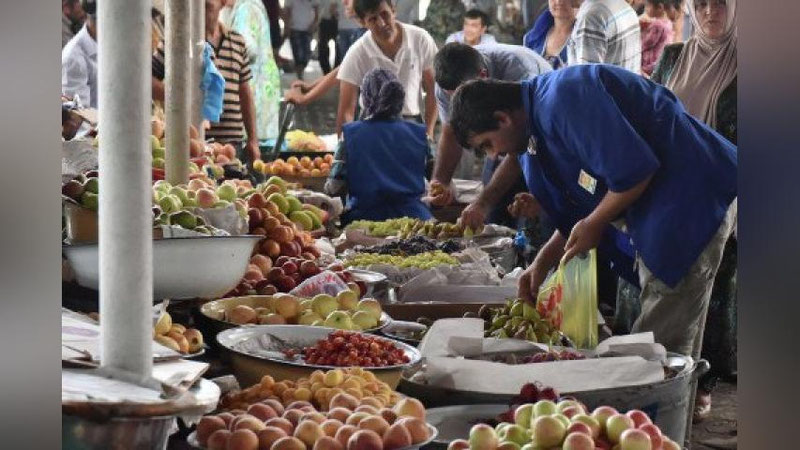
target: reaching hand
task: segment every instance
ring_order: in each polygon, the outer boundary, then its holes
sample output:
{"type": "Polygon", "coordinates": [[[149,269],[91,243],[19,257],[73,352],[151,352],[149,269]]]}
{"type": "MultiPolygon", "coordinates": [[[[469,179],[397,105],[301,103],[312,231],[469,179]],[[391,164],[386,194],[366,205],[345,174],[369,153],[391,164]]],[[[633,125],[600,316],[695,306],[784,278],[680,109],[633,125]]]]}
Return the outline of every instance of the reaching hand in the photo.
{"type": "Polygon", "coordinates": [[[518,282],[518,297],[532,305],[536,304],[537,297],[539,290],[547,275],[547,270],[541,268],[535,260],[523,273],[518,282]]]}
{"type": "Polygon", "coordinates": [[[433,180],[430,184],[430,190],[431,204],[434,206],[446,206],[454,202],[455,197],[451,186],[447,186],[437,180],[433,180]]]}
{"type": "Polygon", "coordinates": [[[565,253],[562,259],[565,264],[576,255],[584,253],[594,248],[596,248],[600,241],[604,230],[603,224],[596,223],[588,218],[584,218],[576,223],[571,232],[564,248],[565,253]]]}
{"type": "Polygon", "coordinates": [[[463,210],[459,219],[458,218],[458,223],[463,225],[465,227],[469,227],[474,230],[479,229],[484,225],[487,213],[484,207],[476,203],[471,203],[463,210]]]}
{"type": "Polygon", "coordinates": [[[251,163],[252,163],[261,158],[260,150],[257,141],[248,141],[244,149],[249,158],[251,163]]]}
{"type": "Polygon", "coordinates": [[[293,103],[297,105],[304,105],[307,103],[306,96],[302,93],[300,88],[292,88],[284,93],[284,101],[293,103]]]}
{"type": "Polygon", "coordinates": [[[531,219],[535,218],[541,210],[541,207],[534,197],[534,196],[527,192],[517,193],[512,204],[508,206],[508,211],[511,216],[516,218],[523,217],[531,219]]]}

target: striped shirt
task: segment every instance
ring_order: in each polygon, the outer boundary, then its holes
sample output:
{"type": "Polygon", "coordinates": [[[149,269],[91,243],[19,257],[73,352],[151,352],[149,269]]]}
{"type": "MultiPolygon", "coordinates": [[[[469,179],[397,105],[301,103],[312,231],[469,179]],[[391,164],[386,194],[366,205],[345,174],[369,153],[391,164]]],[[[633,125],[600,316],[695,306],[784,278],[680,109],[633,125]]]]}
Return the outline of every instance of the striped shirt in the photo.
{"type": "Polygon", "coordinates": [[[639,20],[633,8],[624,0],[585,0],[581,6],[578,12],[572,34],[567,44],[569,65],[593,63],[604,63],[618,66],[639,74],[641,67],[641,44],[639,20]]]}
{"type": "MultiPolygon", "coordinates": [[[[223,28],[222,36],[218,47],[214,48],[212,59],[217,68],[225,79],[225,92],[223,102],[223,111],[218,122],[211,122],[211,128],[205,132],[207,139],[213,139],[220,142],[231,142],[241,143],[244,138],[244,126],[239,94],[240,83],[249,82],[252,77],[244,38],[237,32],[223,28]]],[[[153,56],[152,69],[155,78],[163,81],[165,74],[165,59],[164,44],[162,40],[153,56]]]]}

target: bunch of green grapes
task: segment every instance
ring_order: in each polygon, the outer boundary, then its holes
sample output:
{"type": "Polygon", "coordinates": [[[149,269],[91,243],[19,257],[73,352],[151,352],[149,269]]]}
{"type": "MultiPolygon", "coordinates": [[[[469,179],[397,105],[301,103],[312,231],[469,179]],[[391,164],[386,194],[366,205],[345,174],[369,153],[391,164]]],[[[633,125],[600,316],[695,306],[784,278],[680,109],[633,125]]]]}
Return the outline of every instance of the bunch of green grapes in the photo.
{"type": "Polygon", "coordinates": [[[413,268],[428,269],[442,265],[460,265],[459,261],[453,257],[441,251],[437,251],[421,253],[413,256],[402,256],[368,253],[357,253],[344,262],[348,266],[364,267],[375,264],[384,264],[391,265],[402,268],[413,268]]]}
{"type": "Polygon", "coordinates": [[[345,229],[360,229],[366,231],[368,235],[379,237],[397,236],[402,229],[410,227],[418,222],[422,222],[419,219],[406,217],[391,219],[383,221],[356,220],[350,223],[345,229]]]}

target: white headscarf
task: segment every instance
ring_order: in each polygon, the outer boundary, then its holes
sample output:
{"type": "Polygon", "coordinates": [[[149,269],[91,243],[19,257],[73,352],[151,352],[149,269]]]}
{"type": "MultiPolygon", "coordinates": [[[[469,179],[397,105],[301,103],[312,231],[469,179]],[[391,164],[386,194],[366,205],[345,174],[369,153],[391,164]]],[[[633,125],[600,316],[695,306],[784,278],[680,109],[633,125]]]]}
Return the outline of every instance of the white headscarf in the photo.
{"type": "Polygon", "coordinates": [[[696,0],[688,0],[690,15],[694,28],[694,34],[686,43],[666,84],[683,102],[689,113],[713,127],[717,125],[716,108],[720,95],[730,84],[737,75],[737,47],[736,0],[726,0],[727,14],[724,34],[715,40],[710,37],[702,30],[695,8],[696,0]]]}

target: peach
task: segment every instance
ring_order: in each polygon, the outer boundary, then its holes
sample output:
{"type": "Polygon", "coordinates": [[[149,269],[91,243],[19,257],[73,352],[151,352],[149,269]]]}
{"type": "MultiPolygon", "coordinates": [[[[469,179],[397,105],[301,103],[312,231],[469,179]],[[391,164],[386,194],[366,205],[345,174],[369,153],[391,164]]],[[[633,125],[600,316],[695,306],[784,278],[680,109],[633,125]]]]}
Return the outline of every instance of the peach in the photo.
{"type": "Polygon", "coordinates": [[[261,254],[256,254],[251,257],[250,263],[256,266],[260,269],[263,276],[267,276],[266,275],[272,267],[272,260],[266,256],[261,254]]]}
{"type": "Polygon", "coordinates": [[[394,410],[399,417],[404,416],[416,417],[425,421],[426,412],[424,407],[420,401],[414,398],[407,397],[402,399],[395,405],[394,410]]]}
{"type": "Polygon", "coordinates": [[[258,432],[259,450],[269,450],[276,441],[280,439],[288,436],[286,432],[282,429],[277,427],[269,426],[258,432]]]}
{"type": "Polygon", "coordinates": [[[287,436],[279,439],[272,445],[271,450],[306,450],[306,446],[302,441],[295,437],[291,436],[287,436]]]}
{"type": "Polygon", "coordinates": [[[373,431],[380,436],[383,436],[388,429],[390,425],[380,416],[369,416],[359,422],[357,426],[360,429],[372,430],[373,431]]]}
{"type": "Polygon", "coordinates": [[[320,424],[327,420],[326,416],[321,413],[314,411],[312,407],[308,407],[311,408],[311,412],[307,412],[301,417],[300,421],[310,420],[320,424]]]}
{"type": "Polygon", "coordinates": [[[324,436],[316,441],[312,449],[313,450],[344,450],[344,447],[335,438],[328,436],[324,436]]]}
{"type": "Polygon", "coordinates": [[[355,426],[351,425],[342,425],[337,431],[335,437],[338,442],[344,447],[346,447],[349,440],[352,435],[357,431],[360,431],[355,426]]]}
{"type": "Polygon", "coordinates": [[[362,403],[362,405],[356,408],[354,412],[365,412],[372,415],[377,415],[379,412],[378,408],[373,407],[375,406],[367,405],[363,405],[362,403]]]}
{"type": "Polygon", "coordinates": [[[396,422],[396,423],[404,426],[409,433],[413,444],[418,444],[427,441],[430,437],[430,432],[426,423],[421,419],[413,417],[403,417],[396,422]]]}
{"type": "Polygon", "coordinates": [[[394,423],[398,418],[397,414],[391,409],[387,408],[382,408],[379,412],[380,415],[387,421],[390,425],[394,423]]]}
{"type": "Polygon", "coordinates": [[[260,419],[254,416],[245,413],[235,418],[231,425],[233,431],[240,429],[250,429],[255,432],[259,431],[265,427],[264,422],[260,419]]]}
{"type": "Polygon", "coordinates": [[[339,393],[334,396],[331,399],[329,407],[332,409],[341,407],[353,411],[359,407],[359,403],[358,399],[353,396],[346,393],[339,393]]]}
{"type": "Polygon", "coordinates": [[[226,450],[258,450],[259,442],[258,437],[255,432],[249,429],[239,429],[232,432],[228,440],[226,450]]]}
{"type": "Polygon", "coordinates": [[[309,448],[313,447],[314,443],[325,435],[325,434],[319,424],[311,420],[306,420],[299,423],[296,428],[293,435],[300,440],[309,448]]]}
{"type": "Polygon", "coordinates": [[[404,427],[402,423],[397,423],[387,428],[387,429],[383,435],[383,446],[384,450],[394,450],[411,446],[412,444],[412,439],[410,434],[406,428],[404,427]]]}
{"type": "Polygon", "coordinates": [[[313,406],[312,404],[307,401],[299,400],[292,402],[286,406],[286,410],[296,409],[300,409],[304,407],[313,406]]]}
{"type": "Polygon", "coordinates": [[[277,413],[276,413],[272,407],[262,403],[257,403],[252,405],[248,408],[247,413],[254,416],[263,421],[266,421],[272,418],[278,417],[277,413]]]}
{"type": "Polygon", "coordinates": [[[320,425],[322,429],[326,436],[335,437],[337,431],[344,425],[342,421],[334,419],[328,419],[323,422],[320,425]]]}
{"type": "Polygon", "coordinates": [[[199,351],[203,348],[204,342],[202,333],[198,329],[190,328],[183,333],[189,344],[189,353],[195,353],[199,351]]]}
{"type": "Polygon", "coordinates": [[[450,444],[449,443],[447,450],[467,450],[471,447],[470,446],[468,441],[464,439],[458,439],[451,441],[450,444]]]}
{"type": "Polygon", "coordinates": [[[342,423],[345,423],[347,419],[352,413],[352,411],[346,408],[340,407],[334,407],[329,410],[327,414],[328,418],[337,420],[342,423]]]}
{"type": "Polygon", "coordinates": [[[228,412],[224,412],[217,415],[217,417],[218,417],[224,421],[226,425],[226,428],[230,428],[230,426],[235,417],[234,415],[228,412]]]}
{"type": "Polygon", "coordinates": [[[182,353],[189,353],[189,342],[184,335],[176,331],[171,331],[165,335],[172,339],[177,343],[179,347],[179,351],[182,353]]]}
{"type": "Polygon", "coordinates": [[[217,416],[203,416],[197,424],[196,432],[197,440],[204,448],[207,445],[208,439],[211,434],[218,430],[223,430],[227,429],[227,424],[223,419],[217,416]]]}
{"type": "Polygon", "coordinates": [[[229,439],[232,433],[230,431],[221,429],[215,431],[208,437],[206,446],[207,450],[226,450],[229,439]]]}
{"type": "Polygon", "coordinates": [[[281,429],[288,435],[292,435],[294,431],[294,426],[292,422],[285,418],[280,417],[276,417],[265,421],[265,426],[270,427],[276,427],[281,429]]]}
{"type": "Polygon", "coordinates": [[[290,422],[296,427],[299,423],[300,419],[305,413],[298,409],[290,409],[285,411],[283,418],[288,420],[290,422]]]}
{"type": "Polygon", "coordinates": [[[230,322],[241,325],[242,324],[252,323],[256,321],[257,317],[254,309],[249,306],[245,305],[237,305],[229,311],[227,319],[230,322]]]}
{"type": "Polygon", "coordinates": [[[348,439],[347,450],[383,450],[383,438],[373,431],[369,430],[358,430],[348,439]]]}
{"type": "Polygon", "coordinates": [[[351,416],[346,420],[345,424],[350,425],[358,426],[360,422],[368,417],[369,417],[369,415],[365,413],[362,412],[352,413],[351,416]]]}
{"type": "MultiPolygon", "coordinates": [[[[281,402],[276,399],[267,399],[260,402],[269,406],[280,416],[285,412],[285,409],[281,402]]],[[[262,388],[265,387],[265,382],[268,386],[270,389],[274,384],[274,379],[268,375],[262,378],[261,383],[262,388]]]]}

